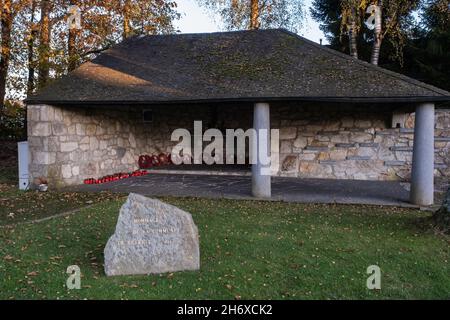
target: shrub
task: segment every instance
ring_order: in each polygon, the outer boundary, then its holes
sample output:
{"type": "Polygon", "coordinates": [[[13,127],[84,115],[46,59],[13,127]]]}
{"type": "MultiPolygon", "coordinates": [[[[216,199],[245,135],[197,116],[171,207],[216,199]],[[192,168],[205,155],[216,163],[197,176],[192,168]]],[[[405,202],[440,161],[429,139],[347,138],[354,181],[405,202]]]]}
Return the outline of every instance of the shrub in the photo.
{"type": "Polygon", "coordinates": [[[0,110],[0,140],[12,140],[16,141],[25,139],[27,135],[26,132],[26,108],[21,102],[16,102],[6,101],[3,110],[0,110]]]}

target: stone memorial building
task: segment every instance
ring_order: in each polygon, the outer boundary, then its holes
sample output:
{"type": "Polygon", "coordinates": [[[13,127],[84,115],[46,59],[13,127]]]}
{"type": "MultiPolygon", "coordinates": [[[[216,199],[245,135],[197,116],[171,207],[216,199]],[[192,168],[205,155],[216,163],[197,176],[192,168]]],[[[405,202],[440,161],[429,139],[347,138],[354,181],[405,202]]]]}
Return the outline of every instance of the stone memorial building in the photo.
{"type": "MultiPolygon", "coordinates": [[[[171,133],[178,128],[192,129],[195,120],[203,120],[203,129],[268,128],[280,129],[279,166],[274,175],[302,178],[318,178],[411,181],[411,202],[427,206],[433,202],[433,176],[450,176],[450,113],[444,108],[450,108],[450,93],[407,77],[369,64],[312,42],[284,30],[259,30],[220,33],[143,36],[131,38],[106,51],[28,99],[28,137],[30,153],[30,180],[45,176],[50,187],[82,184],[84,179],[137,169],[138,155],[172,151],[171,133]]],[[[263,177],[254,169],[253,189],[255,196],[270,197],[270,177],[263,177]]]]}

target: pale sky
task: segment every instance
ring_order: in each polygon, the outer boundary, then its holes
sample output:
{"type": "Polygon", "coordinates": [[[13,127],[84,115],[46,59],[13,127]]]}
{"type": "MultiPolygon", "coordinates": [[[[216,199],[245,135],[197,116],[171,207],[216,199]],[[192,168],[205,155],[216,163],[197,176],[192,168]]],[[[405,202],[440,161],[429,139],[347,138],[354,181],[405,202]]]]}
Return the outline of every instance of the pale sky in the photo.
{"type": "MultiPolygon", "coordinates": [[[[221,31],[221,20],[219,16],[214,16],[203,8],[199,7],[196,0],[177,0],[178,10],[182,15],[180,20],[175,22],[175,26],[183,33],[200,33],[221,31]]],[[[304,21],[304,26],[300,33],[303,36],[318,43],[322,38],[325,44],[326,42],[325,38],[318,25],[309,15],[309,8],[311,4],[311,0],[305,0],[306,21],[304,21]]]]}

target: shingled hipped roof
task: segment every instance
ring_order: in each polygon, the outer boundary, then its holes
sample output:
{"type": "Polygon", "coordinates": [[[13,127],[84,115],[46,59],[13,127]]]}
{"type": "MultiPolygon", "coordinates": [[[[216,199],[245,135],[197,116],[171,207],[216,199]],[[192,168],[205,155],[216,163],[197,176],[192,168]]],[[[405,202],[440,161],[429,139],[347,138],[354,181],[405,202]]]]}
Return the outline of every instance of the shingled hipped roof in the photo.
{"type": "Polygon", "coordinates": [[[450,101],[450,93],[399,74],[372,65],[319,45],[287,31],[277,30],[244,31],[204,34],[182,34],[133,37],[106,51],[92,61],[85,63],[68,75],[58,80],[27,100],[27,104],[139,104],[229,101],[258,101],[291,100],[369,102],[389,102],[450,101]]]}

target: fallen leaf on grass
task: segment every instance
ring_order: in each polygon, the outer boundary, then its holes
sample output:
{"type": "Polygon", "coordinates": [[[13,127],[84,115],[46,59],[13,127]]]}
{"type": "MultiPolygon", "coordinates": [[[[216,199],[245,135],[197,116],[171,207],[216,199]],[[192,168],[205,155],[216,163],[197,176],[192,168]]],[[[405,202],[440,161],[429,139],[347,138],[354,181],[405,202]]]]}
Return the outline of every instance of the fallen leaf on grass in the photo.
{"type": "Polygon", "coordinates": [[[60,260],[63,258],[60,256],[52,256],[48,259],[53,260],[60,260]]]}

